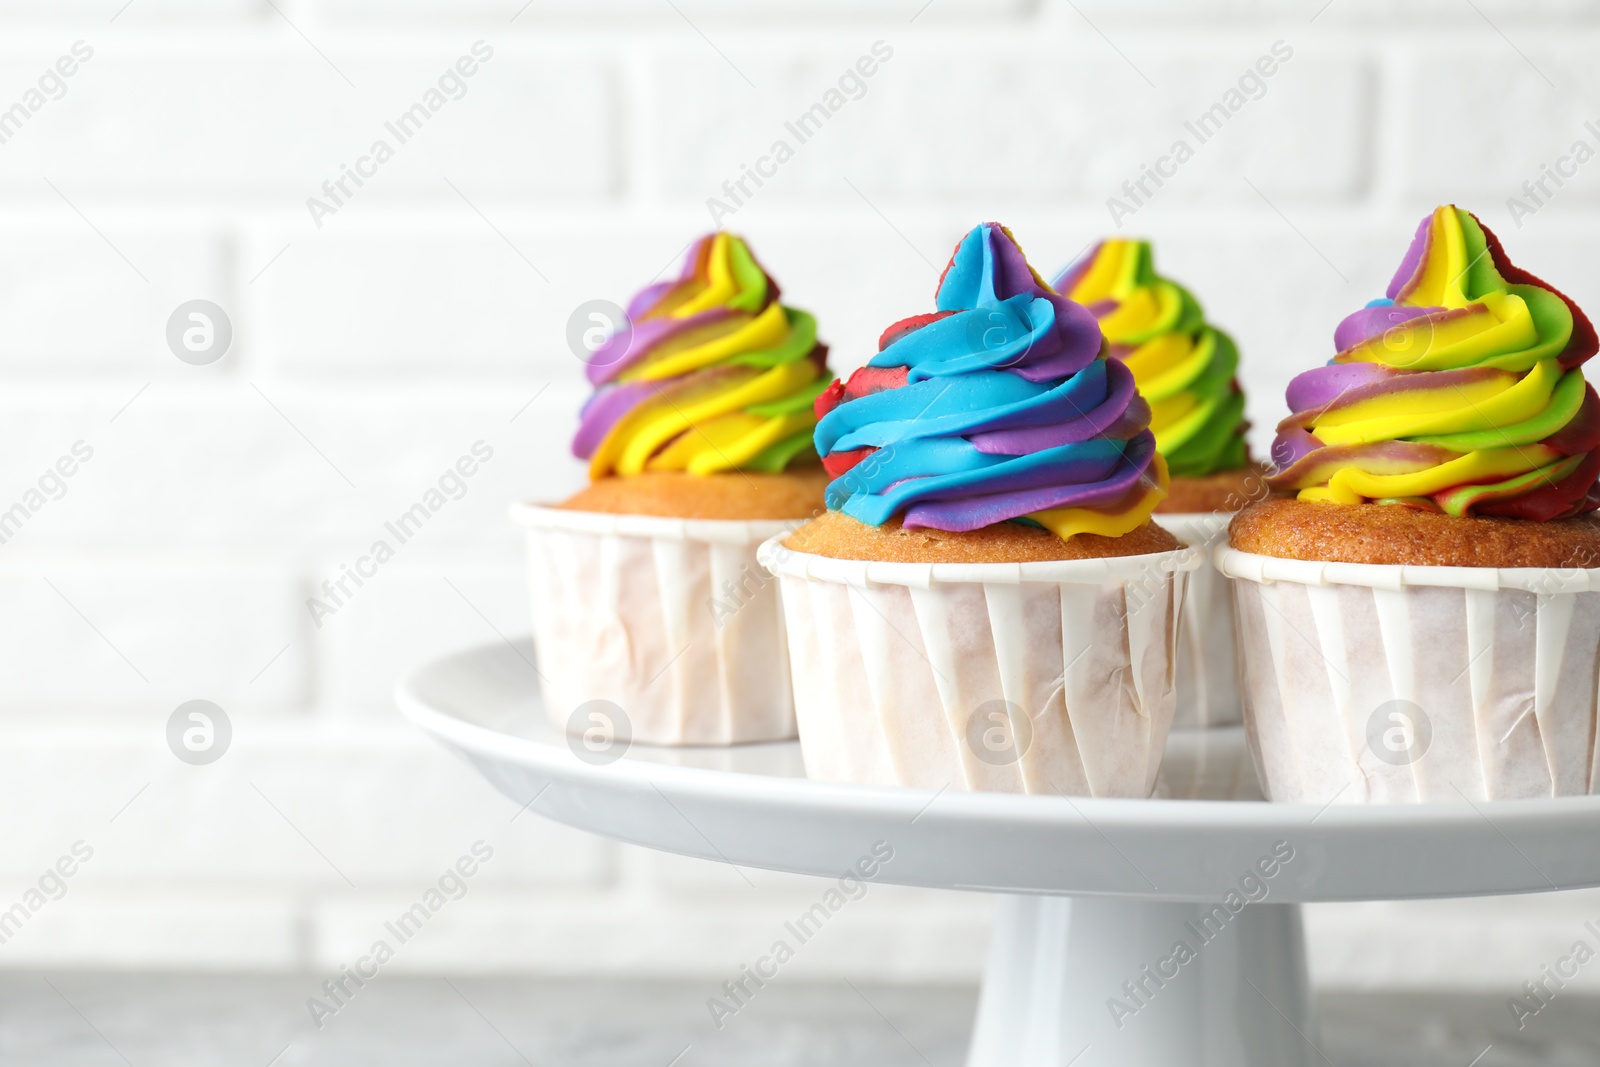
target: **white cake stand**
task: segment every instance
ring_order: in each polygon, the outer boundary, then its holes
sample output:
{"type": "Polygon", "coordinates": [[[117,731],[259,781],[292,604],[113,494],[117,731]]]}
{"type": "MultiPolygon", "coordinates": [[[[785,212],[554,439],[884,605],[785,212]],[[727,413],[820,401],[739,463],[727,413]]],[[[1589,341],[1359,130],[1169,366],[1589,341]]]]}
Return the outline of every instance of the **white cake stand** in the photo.
{"type": "Polygon", "coordinates": [[[1540,892],[1600,885],[1600,797],[1426,806],[1299,806],[1262,803],[1239,730],[1174,735],[1157,800],[1113,800],[851,787],[807,781],[795,742],[724,749],[652,749],[638,744],[603,766],[581,759],[541,713],[531,645],[505,643],[458,652],[413,671],[397,688],[405,715],[467,758],[512,801],[571,826],[643,846],[738,865],[837,878],[877,852],[893,851],[871,874],[876,882],[1003,893],[968,1062],[973,1067],[1305,1067],[1321,1063],[1307,977],[1298,903],[1540,892]]]}

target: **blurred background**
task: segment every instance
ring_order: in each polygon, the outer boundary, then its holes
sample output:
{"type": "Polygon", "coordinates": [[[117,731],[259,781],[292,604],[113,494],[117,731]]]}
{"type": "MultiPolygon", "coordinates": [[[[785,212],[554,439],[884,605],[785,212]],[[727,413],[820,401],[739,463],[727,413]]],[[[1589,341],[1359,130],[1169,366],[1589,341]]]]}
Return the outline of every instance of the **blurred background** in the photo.
{"type": "MultiPolygon", "coordinates": [[[[441,651],[527,632],[522,562],[507,503],[567,495],[584,475],[565,447],[586,389],[567,336],[580,304],[627,296],[676,267],[689,240],[719,224],[744,235],[792,304],[815,312],[841,372],[865,362],[887,323],[927,309],[952,245],[975,221],[1002,220],[1048,276],[1107,233],[1153,238],[1159,270],[1187,284],[1240,346],[1257,450],[1265,447],[1291,375],[1330,357],[1336,321],[1382,292],[1422,214],[1448,200],[1477,211],[1519,264],[1600,309],[1599,4],[1593,0],[761,0],[8,0],[0,10],[0,760],[0,911],[20,900],[76,846],[93,850],[0,944],[18,998],[29,974],[71,972],[286,975],[253,999],[301,1026],[305,1002],[478,840],[495,850],[467,891],[396,957],[392,973],[723,980],[816,890],[804,880],[677,859],[601,841],[524,814],[398,717],[389,693],[403,670],[441,651]],[[479,441],[493,456],[331,614],[307,608],[479,441]],[[183,763],[167,745],[173,709],[198,698],[224,709],[232,739],[212,764],[183,763]]],[[[1600,918],[1600,895],[1309,908],[1313,974],[1324,990],[1474,990],[1497,1010],[1600,918]]],[[[990,904],[980,896],[882,887],[845,914],[792,966],[795,976],[970,986],[981,971],[990,904]]],[[[1600,968],[1587,968],[1570,988],[1600,989],[1600,968]]]]}

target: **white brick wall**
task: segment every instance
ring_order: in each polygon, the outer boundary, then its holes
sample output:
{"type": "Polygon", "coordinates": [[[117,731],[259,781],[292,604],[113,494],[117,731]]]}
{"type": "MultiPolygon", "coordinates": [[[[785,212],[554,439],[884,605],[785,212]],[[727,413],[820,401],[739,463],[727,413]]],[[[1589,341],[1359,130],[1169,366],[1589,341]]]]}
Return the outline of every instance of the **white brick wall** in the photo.
{"type": "MultiPolygon", "coordinates": [[[[706,203],[880,39],[894,56],[727,224],[748,235],[793,302],[816,311],[841,369],[863,362],[885,323],[923,309],[953,241],[979,218],[1011,223],[1042,270],[1053,271],[1111,225],[1105,205],[1278,39],[1295,54],[1125,229],[1157,238],[1160,258],[1240,340],[1258,445],[1266,441],[1291,374],[1325,357],[1337,318],[1381,291],[1417,218],[1438,200],[1458,198],[1498,228],[1519,261],[1600,309],[1600,163],[1585,169],[1537,216],[1514,227],[1504,202],[1596,120],[1600,2],[1577,0],[1385,3],[1380,0],[826,0],[603,0],[408,0],[23,1],[0,13],[0,111],[81,39],[95,54],[0,150],[0,509],[81,439],[95,455],[0,553],[0,902],[13,898],[79,838],[97,850],[68,891],[0,951],[0,966],[334,968],[479,837],[497,849],[470,891],[395,963],[412,969],[725,975],[813,892],[802,880],[654,856],[520,816],[474,774],[398,721],[387,696],[397,673],[433,652],[527,629],[519,545],[503,514],[509,499],[562,496],[583,477],[564,445],[584,389],[563,326],[582,300],[623,297],[662,271],[709,222],[706,203]],[[496,455],[415,542],[319,630],[302,601],[480,438],[496,455]],[[428,124],[319,228],[304,206],[479,39],[495,52],[428,124]],[[233,717],[233,750],[209,768],[179,764],[161,740],[170,709],[194,696],[219,701],[233,717]],[[228,357],[207,368],[178,363],[163,343],[168,314],[193,297],[218,301],[236,327],[228,357]]],[[[1576,897],[1313,909],[1310,922],[1317,973],[1327,984],[1520,986],[1600,903],[1576,897]]],[[[810,973],[966,979],[978,972],[988,915],[983,898],[880,887],[796,964],[810,973]]]]}

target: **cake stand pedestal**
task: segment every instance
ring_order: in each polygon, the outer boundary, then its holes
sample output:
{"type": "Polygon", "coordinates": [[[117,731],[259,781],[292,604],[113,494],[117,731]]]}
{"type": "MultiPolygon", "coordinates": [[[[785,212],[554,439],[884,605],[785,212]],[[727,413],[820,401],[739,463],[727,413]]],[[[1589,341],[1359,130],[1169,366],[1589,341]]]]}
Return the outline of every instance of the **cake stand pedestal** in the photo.
{"type": "Polygon", "coordinates": [[[968,1063],[972,1067],[1114,1064],[1158,1067],[1244,1065],[1300,1067],[1318,1062],[1298,905],[1253,904],[1206,943],[1208,906],[1115,899],[1007,895],[1000,900],[968,1063]],[[1160,966],[1181,939],[1197,952],[1193,961],[1160,966]]]}
{"type": "Polygon", "coordinates": [[[1262,803],[1239,729],[1174,734],[1156,800],[1114,800],[843,786],[807,781],[796,743],[677,750],[618,745],[598,755],[551,729],[542,713],[530,645],[501,643],[452,654],[413,671],[399,685],[396,698],[407,717],[468,759],[513,802],[568,825],[643,846],[737,865],[833,878],[868,868],[874,882],[1002,893],[968,1064],[972,1067],[1306,1067],[1321,1063],[1298,907],[1301,902],[1402,899],[1549,891],[1600,886],[1600,797],[1448,805],[1311,807],[1262,803]]]}

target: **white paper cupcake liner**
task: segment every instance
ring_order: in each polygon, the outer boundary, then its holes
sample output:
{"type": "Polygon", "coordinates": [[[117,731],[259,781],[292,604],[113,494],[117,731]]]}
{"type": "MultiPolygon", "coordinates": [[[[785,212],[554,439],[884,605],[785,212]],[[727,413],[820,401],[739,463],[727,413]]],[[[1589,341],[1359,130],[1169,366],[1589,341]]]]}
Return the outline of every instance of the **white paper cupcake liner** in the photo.
{"type": "MultiPolygon", "coordinates": [[[[1200,728],[1235,725],[1243,721],[1237,678],[1238,671],[1233,599],[1230,583],[1208,563],[1191,574],[1178,639],[1176,677],[1177,705],[1174,728],[1200,728]]],[[[1225,540],[1232,512],[1156,514],[1151,517],[1187,545],[1205,549],[1209,558],[1210,547],[1225,540]]]]}
{"type": "Polygon", "coordinates": [[[1313,803],[1460,802],[1586,794],[1597,791],[1596,702],[1600,660],[1600,570],[1393,566],[1297,561],[1246,553],[1224,545],[1216,549],[1216,567],[1234,581],[1247,732],[1265,793],[1274,801],[1313,803]]]}
{"type": "Polygon", "coordinates": [[[527,531],[536,654],[547,716],[561,730],[582,730],[584,718],[573,719],[575,710],[593,700],[609,701],[621,709],[630,741],[662,745],[720,745],[794,738],[795,726],[783,616],[775,583],[757,562],[755,549],[765,539],[793,528],[797,522],[696,520],[606,514],[518,504],[511,515],[527,531]]]}
{"type": "Polygon", "coordinates": [[[1110,559],[1022,564],[905,564],[839,560],[787,550],[776,536],[760,547],[759,558],[781,581],[803,758],[810,778],[859,784],[1097,796],[1148,797],[1160,769],[1174,709],[1174,650],[1188,572],[1205,563],[1201,553],[1182,551],[1110,559]]]}

